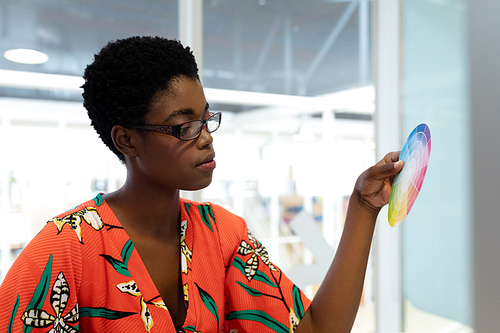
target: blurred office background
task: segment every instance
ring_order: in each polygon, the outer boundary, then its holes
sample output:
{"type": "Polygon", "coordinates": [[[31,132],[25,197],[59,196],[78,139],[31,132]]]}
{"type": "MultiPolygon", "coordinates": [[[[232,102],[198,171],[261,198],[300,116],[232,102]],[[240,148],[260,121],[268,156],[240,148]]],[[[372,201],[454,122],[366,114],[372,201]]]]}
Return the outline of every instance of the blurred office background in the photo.
{"type": "MultiPolygon", "coordinates": [[[[150,0],[146,1],[0,0],[0,222],[0,281],[18,254],[49,218],[93,197],[96,193],[113,191],[124,183],[125,169],[94,133],[82,104],[80,85],[84,68],[108,41],[135,35],[156,35],[179,39],[195,50],[210,110],[223,112],[222,126],[214,135],[217,165],[212,185],[200,192],[182,192],[183,197],[217,203],[244,217],[255,235],[268,247],[271,258],[312,297],[339,242],[348,199],[358,175],[391,150],[400,150],[408,134],[420,122],[429,124],[432,134],[432,151],[427,177],[412,212],[402,225],[392,228],[387,224],[387,209],[381,212],[360,308],[353,332],[426,332],[430,333],[493,332],[484,328],[492,316],[481,316],[493,303],[484,300],[489,279],[481,280],[488,268],[477,256],[492,249],[489,242],[480,248],[472,238],[498,231],[478,224],[476,218],[486,212],[481,196],[495,197],[478,186],[486,173],[478,171],[472,160],[498,157],[494,151],[475,150],[471,147],[485,147],[482,137],[490,133],[476,119],[495,122],[490,109],[478,107],[472,90],[483,83],[480,70],[473,72],[475,64],[487,64],[488,59],[478,60],[492,43],[479,38],[487,28],[470,22],[482,22],[481,15],[499,10],[493,2],[481,1],[471,10],[468,0],[235,0],[150,0]],[[314,245],[305,241],[310,233],[322,236],[314,245]],[[317,250],[326,244],[332,252],[317,250]]],[[[494,185],[494,177],[483,183],[494,185]]],[[[493,40],[500,30],[492,29],[493,40]]]]}

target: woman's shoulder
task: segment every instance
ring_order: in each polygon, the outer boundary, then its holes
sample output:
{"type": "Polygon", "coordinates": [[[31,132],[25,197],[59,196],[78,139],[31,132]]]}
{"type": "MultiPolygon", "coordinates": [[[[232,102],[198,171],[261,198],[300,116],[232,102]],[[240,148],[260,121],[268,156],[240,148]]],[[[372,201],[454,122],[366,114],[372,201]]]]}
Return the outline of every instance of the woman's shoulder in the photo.
{"type": "Polygon", "coordinates": [[[219,204],[208,202],[200,203],[182,199],[181,203],[185,205],[187,204],[191,213],[191,219],[196,214],[200,214],[200,219],[206,226],[210,225],[216,233],[209,233],[212,234],[217,234],[218,239],[225,262],[227,263],[231,257],[232,257],[242,241],[248,235],[247,225],[244,219],[230,211],[230,209],[219,204]]]}
{"type": "Polygon", "coordinates": [[[29,284],[33,282],[32,280],[40,277],[44,270],[48,269],[55,274],[60,271],[64,271],[68,277],[73,269],[80,270],[82,257],[81,252],[85,239],[82,222],[91,221],[96,225],[96,221],[91,217],[96,206],[94,200],[89,200],[46,221],[39,231],[28,243],[16,259],[9,271],[10,280],[16,285],[16,277],[28,272],[34,277],[23,282],[29,284]]]}
{"type": "Polygon", "coordinates": [[[245,220],[241,217],[232,212],[230,207],[218,203],[208,202],[198,202],[182,198],[180,199],[181,206],[183,206],[191,217],[191,213],[199,214],[202,219],[206,218],[213,219],[218,228],[226,231],[232,230],[246,233],[246,228],[247,228],[245,220]]]}
{"type": "Polygon", "coordinates": [[[61,213],[47,221],[47,225],[54,224],[60,234],[64,229],[66,232],[70,230],[74,231],[78,237],[80,242],[82,242],[81,235],[82,229],[89,227],[99,231],[104,225],[102,214],[103,213],[100,206],[105,206],[105,203],[99,193],[97,196],[65,212],[61,213]]]}
{"type": "Polygon", "coordinates": [[[47,220],[41,229],[30,242],[26,248],[35,247],[42,245],[49,246],[59,246],[67,244],[68,241],[77,241],[81,242],[81,230],[83,226],[87,224],[95,229],[102,227],[103,222],[97,209],[100,195],[73,208],[58,214],[55,216],[47,220]],[[87,222],[82,224],[82,222],[87,222]]]}
{"type": "Polygon", "coordinates": [[[80,204],[72,208],[62,212],[54,216],[53,219],[58,218],[63,218],[67,216],[71,215],[88,207],[92,207],[95,208],[104,204],[105,203],[101,195],[102,194],[97,194],[96,197],[95,197],[80,204]]]}

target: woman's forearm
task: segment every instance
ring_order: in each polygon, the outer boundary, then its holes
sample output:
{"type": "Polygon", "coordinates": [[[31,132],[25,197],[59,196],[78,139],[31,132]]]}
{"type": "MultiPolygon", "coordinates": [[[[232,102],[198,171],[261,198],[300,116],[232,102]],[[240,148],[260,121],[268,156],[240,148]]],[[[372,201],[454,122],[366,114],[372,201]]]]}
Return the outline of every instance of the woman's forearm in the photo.
{"type": "Polygon", "coordinates": [[[351,198],[342,236],[334,259],[323,281],[314,298],[310,307],[298,327],[295,333],[314,332],[350,332],[359,306],[363,288],[365,274],[372,241],[377,213],[360,205],[359,197],[354,194],[351,198]]]}

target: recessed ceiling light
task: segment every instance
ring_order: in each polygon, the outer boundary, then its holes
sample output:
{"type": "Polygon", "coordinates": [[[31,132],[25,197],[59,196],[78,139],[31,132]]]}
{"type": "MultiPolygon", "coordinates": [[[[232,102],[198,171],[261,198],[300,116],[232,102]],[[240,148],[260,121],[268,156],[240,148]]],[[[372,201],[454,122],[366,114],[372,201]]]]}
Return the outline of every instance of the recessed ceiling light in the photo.
{"type": "Polygon", "coordinates": [[[4,57],[8,60],[19,63],[28,64],[42,64],[48,61],[49,59],[48,55],[42,52],[31,49],[26,49],[21,48],[17,49],[11,49],[4,52],[4,57]]]}

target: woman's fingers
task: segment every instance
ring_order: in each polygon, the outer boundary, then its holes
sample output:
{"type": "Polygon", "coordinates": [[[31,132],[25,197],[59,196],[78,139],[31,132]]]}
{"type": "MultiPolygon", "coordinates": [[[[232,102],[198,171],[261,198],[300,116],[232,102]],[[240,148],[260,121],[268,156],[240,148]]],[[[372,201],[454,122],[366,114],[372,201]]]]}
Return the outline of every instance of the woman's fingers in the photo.
{"type": "Polygon", "coordinates": [[[368,177],[374,180],[381,180],[389,176],[393,176],[402,170],[404,162],[399,160],[400,151],[396,152],[387,153],[382,160],[381,160],[375,165],[369,169],[369,173],[368,177]]]}
{"type": "Polygon", "coordinates": [[[404,162],[399,160],[400,152],[392,152],[385,155],[384,158],[361,174],[356,184],[356,188],[361,197],[366,204],[373,209],[378,210],[384,205],[388,203],[393,182],[395,175],[402,170],[404,162]]]}
{"type": "Polygon", "coordinates": [[[399,158],[401,151],[393,151],[395,152],[390,152],[385,155],[376,165],[378,165],[395,162],[399,161],[399,158]]]}

